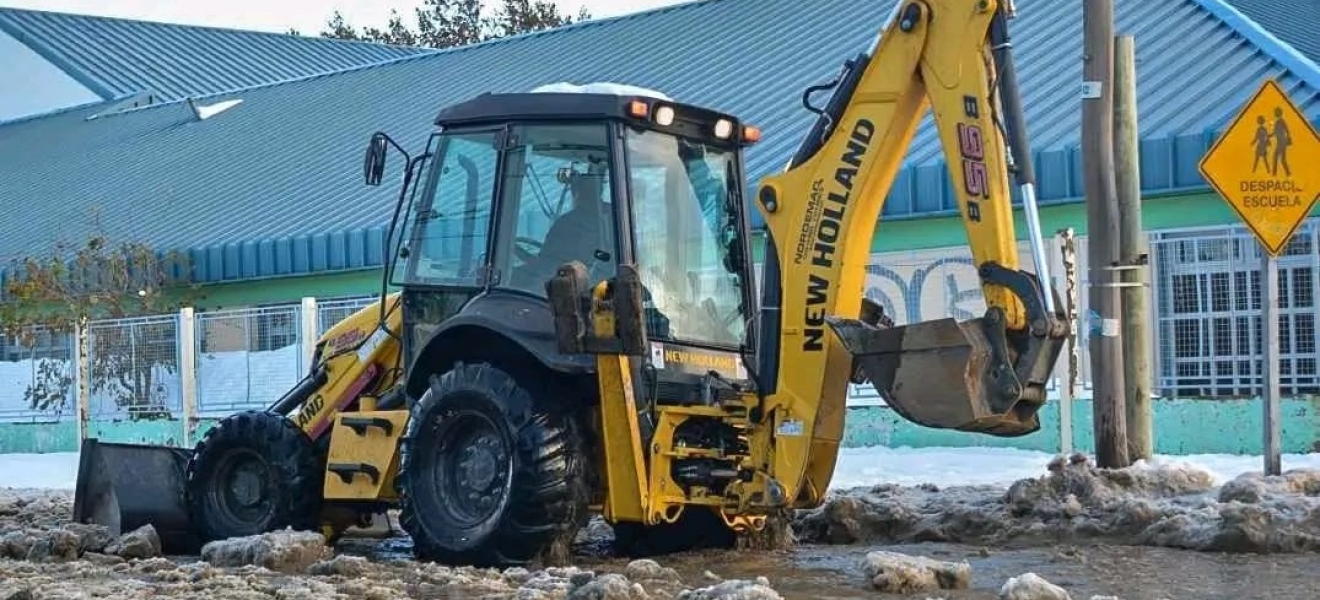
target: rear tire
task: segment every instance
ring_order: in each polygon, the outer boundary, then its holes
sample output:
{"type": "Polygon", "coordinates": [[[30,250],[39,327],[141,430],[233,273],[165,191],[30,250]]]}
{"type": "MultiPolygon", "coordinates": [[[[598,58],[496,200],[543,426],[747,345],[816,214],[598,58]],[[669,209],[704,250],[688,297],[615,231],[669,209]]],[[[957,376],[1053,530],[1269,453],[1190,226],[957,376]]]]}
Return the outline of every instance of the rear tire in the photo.
{"type": "Polygon", "coordinates": [[[261,411],[245,411],[225,418],[209,431],[197,445],[187,467],[185,501],[196,529],[203,542],[262,533],[287,528],[305,531],[319,531],[323,481],[322,463],[311,440],[286,417],[261,411]]]}
{"type": "Polygon", "coordinates": [[[510,374],[489,364],[457,364],[453,370],[432,378],[430,387],[416,403],[401,449],[401,462],[397,478],[401,526],[412,538],[416,559],[455,565],[486,567],[526,566],[548,559],[555,561],[567,552],[588,515],[584,446],[574,419],[555,406],[549,393],[533,395],[510,374]]]}

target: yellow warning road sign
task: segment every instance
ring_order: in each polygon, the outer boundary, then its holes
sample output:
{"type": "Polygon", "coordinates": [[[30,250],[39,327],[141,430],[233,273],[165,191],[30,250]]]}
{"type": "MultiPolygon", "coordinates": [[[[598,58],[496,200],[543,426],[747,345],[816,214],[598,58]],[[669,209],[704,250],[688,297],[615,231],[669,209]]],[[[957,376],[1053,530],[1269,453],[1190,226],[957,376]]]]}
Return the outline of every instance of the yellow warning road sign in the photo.
{"type": "Polygon", "coordinates": [[[1264,83],[1200,162],[1200,172],[1238,214],[1268,252],[1277,258],[1320,198],[1320,138],[1308,120],[1272,78],[1264,83]]]}

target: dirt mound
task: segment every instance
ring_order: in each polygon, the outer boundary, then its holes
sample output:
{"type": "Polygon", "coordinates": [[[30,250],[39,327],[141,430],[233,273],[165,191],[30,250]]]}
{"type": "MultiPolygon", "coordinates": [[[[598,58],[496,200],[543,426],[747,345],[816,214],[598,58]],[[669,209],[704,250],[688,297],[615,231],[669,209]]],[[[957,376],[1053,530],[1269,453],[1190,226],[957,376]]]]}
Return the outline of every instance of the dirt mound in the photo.
{"type": "Polygon", "coordinates": [[[1320,470],[1295,470],[1274,478],[1246,474],[1217,488],[1212,473],[1185,464],[1140,464],[1124,469],[1098,469],[1082,456],[1052,461],[1045,476],[1017,481],[1007,489],[986,486],[940,488],[930,485],[904,488],[886,485],[834,493],[821,508],[799,513],[793,525],[799,540],[810,543],[905,543],[930,541],[991,544],[1044,543],[1089,539],[1111,543],[1159,546],[1206,551],[1249,552],[1305,552],[1320,549],[1320,470]]]}

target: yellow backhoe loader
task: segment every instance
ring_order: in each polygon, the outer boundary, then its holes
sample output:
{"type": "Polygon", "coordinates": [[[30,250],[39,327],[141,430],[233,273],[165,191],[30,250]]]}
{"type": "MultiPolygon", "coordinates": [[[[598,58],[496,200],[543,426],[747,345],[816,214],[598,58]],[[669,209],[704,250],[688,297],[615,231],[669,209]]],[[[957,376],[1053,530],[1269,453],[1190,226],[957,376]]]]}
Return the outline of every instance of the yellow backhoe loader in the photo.
{"type": "Polygon", "coordinates": [[[366,184],[380,185],[391,147],[406,158],[379,301],[333,327],[318,340],[312,368],[299,384],[267,408],[223,418],[191,449],[85,442],[77,485],[76,519],[125,529],[152,522],[170,552],[187,553],[206,541],[290,527],[336,534],[394,507],[419,559],[475,565],[524,565],[571,539],[593,512],[612,523],[621,552],[638,555],[731,544],[737,532],[761,529],[768,514],[820,505],[830,484],[844,427],[847,384],[870,381],[896,413],[922,426],[1018,437],[1038,430],[1046,383],[1069,329],[1047,277],[1020,270],[1009,186],[1020,186],[1038,274],[1045,270],[1031,162],[1007,33],[1014,10],[1008,0],[901,0],[872,47],[847,62],[836,81],[807,91],[802,102],[819,117],[784,172],[766,178],[747,199],[742,154],[762,133],[738,117],[625,86],[550,86],[521,93],[485,94],[440,110],[426,150],[413,157],[384,133],[371,135],[363,161],[366,184]],[[945,319],[895,326],[862,292],[877,218],[920,121],[932,109],[988,307],[983,317],[965,322],[945,319]],[[754,206],[766,222],[761,288],[757,299],[750,213],[754,206]],[[811,93],[833,88],[827,104],[813,107],[811,93]]]}

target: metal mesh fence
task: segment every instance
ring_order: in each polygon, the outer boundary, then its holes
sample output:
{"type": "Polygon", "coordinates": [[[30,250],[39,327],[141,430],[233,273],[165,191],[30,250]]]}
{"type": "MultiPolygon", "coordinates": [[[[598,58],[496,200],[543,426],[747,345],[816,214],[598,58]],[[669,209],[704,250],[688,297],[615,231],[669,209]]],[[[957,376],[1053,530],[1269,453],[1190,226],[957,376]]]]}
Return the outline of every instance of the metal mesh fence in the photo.
{"type": "Polygon", "coordinates": [[[178,412],[182,409],[178,343],[179,318],[176,314],[91,322],[88,328],[88,384],[90,394],[88,408],[90,418],[111,419],[151,418],[178,412]]]}
{"type": "Polygon", "coordinates": [[[301,309],[299,305],[284,306],[199,313],[196,318],[196,344],[197,414],[204,417],[222,416],[241,410],[264,407],[282,395],[302,377],[303,359],[300,330],[301,309]]]}
{"type": "Polygon", "coordinates": [[[317,328],[318,336],[323,334],[337,323],[350,316],[362,308],[371,304],[377,300],[379,296],[360,296],[358,297],[340,298],[318,302],[317,309],[317,328]]]}
{"type": "MultiPolygon", "coordinates": [[[[1241,397],[1262,394],[1262,254],[1256,239],[1242,226],[1209,231],[1161,232],[1151,242],[1156,274],[1158,334],[1158,387],[1162,395],[1188,397],[1241,397]]],[[[1316,295],[1319,291],[1316,274],[1320,267],[1316,221],[1306,223],[1278,259],[1279,285],[1277,304],[1279,309],[1280,391],[1283,395],[1320,394],[1320,377],[1317,373],[1316,295]]]]}
{"type": "MultiPolygon", "coordinates": [[[[1261,391],[1261,254],[1255,239],[1242,226],[1163,232],[1151,234],[1150,305],[1154,320],[1149,341],[1153,344],[1156,393],[1168,397],[1197,398],[1257,396],[1261,391]]],[[[215,417],[269,404],[296,383],[306,370],[301,305],[197,313],[194,323],[197,417],[215,417]]],[[[88,327],[87,402],[91,419],[117,419],[182,412],[180,317],[173,314],[94,322],[88,327]]],[[[950,248],[874,255],[868,268],[864,293],[899,324],[949,317],[961,320],[980,317],[986,306],[967,247],[950,248]]],[[[74,335],[38,331],[21,341],[0,337],[0,422],[45,421],[74,418],[78,386],[74,335]]],[[[1320,228],[1314,218],[1302,227],[1279,262],[1281,392],[1286,395],[1320,394],[1316,330],[1317,298],[1320,293],[1320,228]]],[[[1077,294],[1075,307],[1077,393],[1086,394],[1091,381],[1087,334],[1089,307],[1087,246],[1085,238],[1074,239],[1077,294]]],[[[318,334],[377,299],[371,295],[319,300],[314,318],[318,334]]],[[[1067,297],[1060,240],[1054,239],[1049,249],[1054,286],[1067,297]]],[[[850,386],[850,405],[881,404],[873,387],[850,386]]],[[[1019,246],[1022,265],[1032,267],[1028,245],[1019,246]]]]}
{"type": "Polygon", "coordinates": [[[74,337],[70,334],[52,332],[44,328],[32,328],[24,339],[11,338],[0,334],[0,422],[43,422],[71,419],[76,416],[76,379],[74,337]]]}

